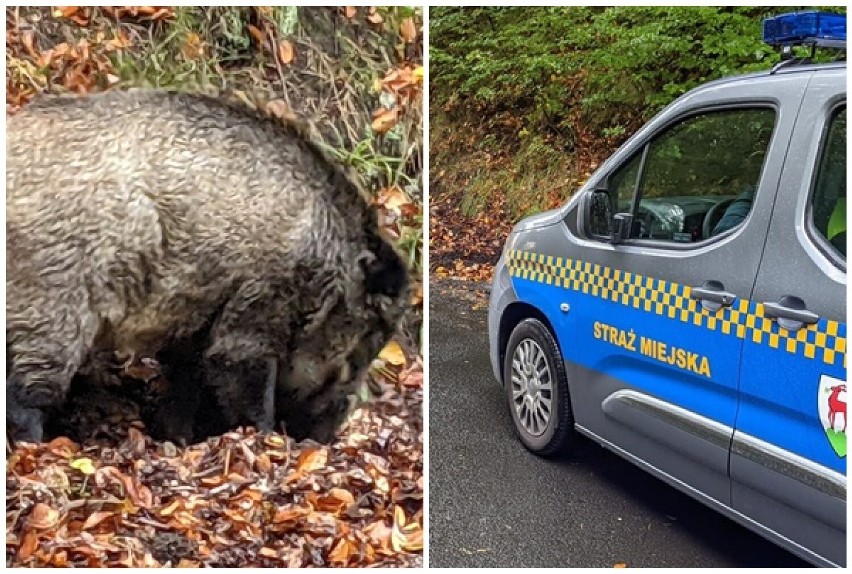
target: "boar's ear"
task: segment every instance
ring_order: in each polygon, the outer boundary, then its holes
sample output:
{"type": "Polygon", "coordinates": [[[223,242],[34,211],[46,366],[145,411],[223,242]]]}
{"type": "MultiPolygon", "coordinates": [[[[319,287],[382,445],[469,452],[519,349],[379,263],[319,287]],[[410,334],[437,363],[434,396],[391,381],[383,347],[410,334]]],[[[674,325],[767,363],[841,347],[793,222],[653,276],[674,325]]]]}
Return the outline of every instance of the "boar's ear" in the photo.
{"type": "Polygon", "coordinates": [[[362,261],[365,275],[365,289],[368,294],[379,294],[397,298],[408,285],[408,276],[406,268],[401,258],[389,243],[377,236],[371,236],[368,241],[368,246],[373,256],[362,261]]]}

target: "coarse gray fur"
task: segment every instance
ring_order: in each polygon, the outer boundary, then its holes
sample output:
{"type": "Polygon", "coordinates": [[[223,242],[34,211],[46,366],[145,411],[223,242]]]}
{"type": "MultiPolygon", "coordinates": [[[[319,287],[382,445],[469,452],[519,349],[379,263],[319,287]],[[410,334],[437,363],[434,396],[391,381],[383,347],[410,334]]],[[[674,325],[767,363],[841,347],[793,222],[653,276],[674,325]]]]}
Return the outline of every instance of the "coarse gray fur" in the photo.
{"type": "Polygon", "coordinates": [[[399,254],[379,234],[375,212],[351,176],[321,151],[299,127],[216,97],[155,90],[133,90],[86,96],[40,96],[7,122],[7,320],[7,419],[20,439],[40,440],[44,409],[62,404],[74,374],[105,349],[124,355],[172,352],[168,360],[188,361],[171,382],[176,389],[164,411],[165,434],[187,435],[186,424],[171,425],[169,419],[191,420],[199,380],[215,387],[229,422],[272,426],[264,402],[271,358],[278,362],[277,410],[298,418],[303,436],[323,435],[337,428],[354,381],[396,329],[408,300],[408,276],[399,254]]]}

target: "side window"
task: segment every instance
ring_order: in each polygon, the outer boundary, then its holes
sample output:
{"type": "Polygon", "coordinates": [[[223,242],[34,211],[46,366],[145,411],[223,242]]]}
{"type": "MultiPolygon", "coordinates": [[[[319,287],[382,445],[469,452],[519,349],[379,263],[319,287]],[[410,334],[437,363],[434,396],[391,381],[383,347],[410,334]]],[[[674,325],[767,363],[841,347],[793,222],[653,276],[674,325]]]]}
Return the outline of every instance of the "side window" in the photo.
{"type": "Polygon", "coordinates": [[[824,142],[812,196],[811,213],[813,227],[845,261],[846,251],[846,108],[844,106],[835,110],[830,122],[824,142]]]}
{"type": "Polygon", "coordinates": [[[639,199],[629,237],[681,243],[697,242],[712,237],[739,225],[749,213],[775,123],[775,111],[768,108],[750,108],[709,112],[693,116],[675,124],[649,142],[632,160],[610,176],[610,191],[620,213],[629,209],[637,180],[639,199]]]}
{"type": "Polygon", "coordinates": [[[616,213],[627,212],[631,209],[631,204],[635,191],[641,163],[642,154],[640,153],[635,156],[611,178],[610,189],[610,193],[616,213]]]}

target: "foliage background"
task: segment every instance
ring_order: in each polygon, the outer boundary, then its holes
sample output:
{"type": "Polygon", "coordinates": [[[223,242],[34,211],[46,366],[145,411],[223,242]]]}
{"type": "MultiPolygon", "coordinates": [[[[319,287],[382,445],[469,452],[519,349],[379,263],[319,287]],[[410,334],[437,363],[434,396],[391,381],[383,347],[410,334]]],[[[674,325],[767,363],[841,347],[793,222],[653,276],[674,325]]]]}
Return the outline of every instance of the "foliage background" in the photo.
{"type": "MultiPolygon", "coordinates": [[[[431,215],[431,249],[441,274],[470,271],[475,278],[486,274],[486,263],[496,261],[501,241],[510,224],[524,215],[563,203],[607,156],[657,112],[685,92],[709,80],[740,73],[768,70],[780,58],[773,48],[762,42],[762,18],[807,7],[571,7],[535,8],[513,7],[466,8],[435,7],[430,10],[430,194],[436,208],[431,215]],[[476,222],[487,217],[484,226],[476,222]]],[[[845,8],[815,7],[844,14],[845,8]]]]}

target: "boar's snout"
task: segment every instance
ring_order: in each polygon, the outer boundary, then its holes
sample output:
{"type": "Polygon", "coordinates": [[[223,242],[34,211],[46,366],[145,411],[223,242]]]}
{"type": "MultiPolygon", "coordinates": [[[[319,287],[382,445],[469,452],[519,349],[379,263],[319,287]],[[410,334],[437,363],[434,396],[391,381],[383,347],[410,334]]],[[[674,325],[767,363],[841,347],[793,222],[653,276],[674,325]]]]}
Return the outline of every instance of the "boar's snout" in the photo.
{"type": "Polygon", "coordinates": [[[327,444],[332,442],[344,420],[349,407],[349,400],[347,392],[340,386],[338,381],[328,380],[322,391],[310,393],[306,397],[298,391],[289,393],[282,400],[278,400],[278,418],[282,420],[287,434],[297,441],[311,439],[317,442],[327,444]]]}

